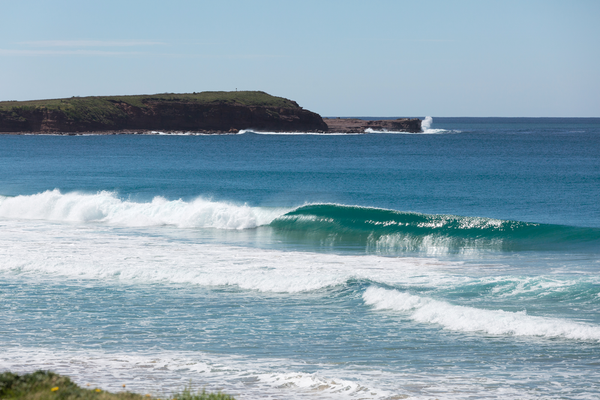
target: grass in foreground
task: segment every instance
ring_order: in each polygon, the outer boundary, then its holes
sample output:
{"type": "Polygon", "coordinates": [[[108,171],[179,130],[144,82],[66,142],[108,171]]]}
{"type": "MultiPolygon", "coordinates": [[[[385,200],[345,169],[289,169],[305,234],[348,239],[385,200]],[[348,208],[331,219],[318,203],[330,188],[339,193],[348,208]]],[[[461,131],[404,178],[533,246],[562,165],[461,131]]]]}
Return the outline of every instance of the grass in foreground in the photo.
{"type": "MultiPolygon", "coordinates": [[[[9,372],[0,374],[0,400],[116,400],[161,400],[148,395],[142,395],[129,392],[111,393],[97,388],[93,389],[84,389],[79,387],[68,378],[48,371],[37,371],[30,374],[20,375],[9,372]]],[[[209,393],[205,391],[194,393],[188,388],[164,400],[235,400],[234,397],[221,393],[209,393]]]]}

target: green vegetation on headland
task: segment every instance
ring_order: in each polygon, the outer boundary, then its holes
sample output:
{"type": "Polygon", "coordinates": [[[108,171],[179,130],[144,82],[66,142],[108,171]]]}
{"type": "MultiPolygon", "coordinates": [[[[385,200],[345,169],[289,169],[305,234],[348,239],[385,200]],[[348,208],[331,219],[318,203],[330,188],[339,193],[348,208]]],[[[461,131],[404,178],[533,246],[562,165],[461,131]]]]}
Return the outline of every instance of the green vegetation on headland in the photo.
{"type": "Polygon", "coordinates": [[[18,108],[41,108],[49,110],[64,110],[82,118],[86,115],[78,115],[78,110],[87,109],[109,112],[116,111],[115,103],[124,103],[135,107],[146,108],[155,102],[189,102],[206,105],[223,104],[250,106],[275,107],[285,108],[290,107],[299,107],[297,103],[281,97],[272,96],[262,91],[237,91],[233,92],[213,91],[182,94],[169,93],[146,95],[104,96],[76,97],[56,99],[21,101],[0,101],[0,111],[14,110],[18,108]]]}
{"type": "MultiPolygon", "coordinates": [[[[30,374],[20,375],[9,372],[0,373],[0,400],[161,400],[148,394],[142,395],[129,392],[111,393],[97,388],[91,389],[83,389],[76,385],[67,377],[47,371],[37,371],[30,374]]],[[[169,396],[164,400],[235,400],[232,396],[221,393],[209,393],[204,391],[193,394],[190,389],[184,389],[182,392],[169,396]]]]}

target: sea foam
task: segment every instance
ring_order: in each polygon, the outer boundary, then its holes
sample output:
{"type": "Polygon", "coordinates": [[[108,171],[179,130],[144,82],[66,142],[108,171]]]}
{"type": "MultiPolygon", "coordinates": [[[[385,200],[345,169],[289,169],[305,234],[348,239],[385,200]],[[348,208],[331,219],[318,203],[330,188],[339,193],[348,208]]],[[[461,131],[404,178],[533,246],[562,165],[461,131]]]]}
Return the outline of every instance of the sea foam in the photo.
{"type": "Polygon", "coordinates": [[[151,228],[129,228],[115,227],[105,224],[77,224],[20,219],[0,219],[0,273],[26,275],[36,279],[86,279],[135,284],[179,284],[205,286],[235,286],[241,289],[268,292],[293,293],[317,290],[338,285],[343,285],[352,280],[366,281],[403,288],[431,288],[437,290],[449,290],[456,288],[475,293],[483,292],[496,298],[564,296],[590,302],[597,301],[599,280],[593,275],[585,274],[577,277],[545,276],[531,278],[504,274],[509,271],[504,265],[485,266],[486,271],[499,276],[480,278],[480,266],[453,261],[419,257],[385,257],[374,255],[346,255],[257,248],[190,240],[186,233],[158,230],[151,228]]]}
{"type": "Polygon", "coordinates": [[[176,352],[170,351],[108,354],[100,350],[84,351],[55,351],[48,349],[18,348],[4,351],[4,360],[0,360],[0,368],[19,373],[33,372],[42,366],[55,372],[68,375],[80,386],[91,385],[112,391],[121,391],[124,383],[130,391],[142,393],[154,393],[156,397],[169,397],[168,394],[179,392],[185,387],[193,385],[194,390],[203,388],[211,391],[224,390],[237,398],[258,398],[269,397],[300,398],[318,398],[351,399],[357,397],[368,399],[388,399],[395,393],[372,385],[377,382],[363,378],[344,379],[339,377],[340,372],[328,370],[318,365],[312,367],[322,369],[317,373],[304,372],[306,365],[292,360],[275,358],[259,359],[228,355],[217,355],[200,352],[176,352]]]}
{"type": "Polygon", "coordinates": [[[542,397],[550,397],[593,399],[596,374],[585,371],[569,371],[568,366],[556,365],[553,369],[571,384],[558,384],[540,388],[531,386],[531,382],[548,381],[548,370],[536,366],[519,372],[518,376],[508,373],[491,376],[484,367],[440,373],[436,371],[418,371],[413,367],[406,368],[401,372],[394,372],[381,368],[362,368],[331,363],[318,364],[286,358],[247,357],[203,352],[170,351],[110,352],[100,349],[74,350],[5,346],[0,363],[0,370],[9,370],[16,373],[29,373],[43,368],[68,376],[76,383],[84,387],[88,385],[115,392],[121,391],[124,383],[131,392],[154,394],[155,398],[164,398],[187,387],[195,390],[221,391],[241,399],[282,398],[297,400],[305,399],[340,400],[365,399],[384,400],[409,398],[419,400],[438,398],[457,400],[477,398],[533,400],[542,397]],[[584,394],[574,387],[581,382],[588,384],[584,394]]]}
{"type": "Polygon", "coordinates": [[[461,264],[422,258],[393,258],[362,255],[358,256],[275,250],[210,243],[197,243],[192,240],[180,240],[158,235],[147,235],[145,227],[137,234],[131,230],[95,224],[83,224],[49,223],[45,221],[3,220],[0,232],[0,274],[26,276],[35,279],[85,279],[132,284],[179,284],[209,287],[218,286],[234,286],[241,289],[265,292],[293,293],[316,290],[344,284],[353,279],[416,285],[450,283],[456,280],[443,271],[459,268],[461,264]]]}
{"type": "Polygon", "coordinates": [[[528,315],[524,312],[508,312],[501,310],[490,310],[456,305],[426,297],[414,295],[396,290],[390,290],[371,286],[363,294],[363,299],[367,305],[370,305],[379,310],[387,309],[407,313],[412,320],[422,323],[438,324],[449,330],[464,332],[480,332],[495,335],[533,336],[549,338],[562,338],[580,340],[600,341],[600,326],[591,325],[557,318],[550,318],[528,315]]]}

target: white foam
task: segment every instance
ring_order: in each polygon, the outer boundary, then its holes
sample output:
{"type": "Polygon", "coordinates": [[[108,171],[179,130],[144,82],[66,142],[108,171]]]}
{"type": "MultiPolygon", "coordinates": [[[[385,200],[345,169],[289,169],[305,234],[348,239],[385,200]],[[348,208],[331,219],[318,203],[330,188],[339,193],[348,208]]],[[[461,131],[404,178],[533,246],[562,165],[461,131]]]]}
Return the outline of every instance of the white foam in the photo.
{"type": "Polygon", "coordinates": [[[168,136],[192,136],[197,134],[195,133],[190,131],[182,132],[184,131],[171,132],[155,131],[151,131],[150,134],[168,136]]]}
{"type": "MultiPolygon", "coordinates": [[[[55,351],[43,349],[20,348],[15,351],[5,351],[0,362],[0,371],[5,369],[18,373],[26,373],[41,369],[49,370],[70,376],[80,386],[98,387],[113,392],[120,392],[124,383],[127,390],[143,394],[148,393],[158,397],[167,396],[191,385],[193,391],[204,389],[211,391],[223,390],[237,398],[263,398],[270,396],[289,398],[359,398],[378,399],[388,398],[394,394],[386,390],[364,386],[356,378],[352,380],[336,377],[335,371],[305,372],[306,366],[287,359],[276,359],[252,360],[240,356],[222,355],[194,352],[126,353],[112,354],[97,350],[79,351],[55,351]]],[[[313,369],[323,368],[316,364],[313,369]]]]}
{"type": "Polygon", "coordinates": [[[113,225],[134,227],[171,225],[176,227],[189,228],[246,229],[268,224],[275,219],[290,209],[252,207],[198,198],[189,202],[181,200],[170,201],[158,196],[150,202],[142,203],[119,199],[114,193],[105,191],[94,194],[85,194],[73,192],[63,194],[57,189],[32,195],[11,197],[0,196],[0,217],[16,219],[27,219],[76,222],[99,222],[113,225]]]}
{"type": "Polygon", "coordinates": [[[401,131],[393,131],[382,129],[384,130],[375,130],[371,128],[366,128],[364,132],[367,133],[382,133],[401,134],[412,134],[411,132],[401,131]]]}
{"type": "Polygon", "coordinates": [[[377,309],[387,309],[407,313],[412,320],[423,323],[438,324],[449,330],[464,332],[481,332],[494,335],[534,336],[549,338],[562,338],[580,340],[600,341],[600,326],[591,325],[562,319],[526,315],[526,312],[507,312],[500,310],[490,310],[454,305],[447,302],[409,294],[395,290],[391,290],[370,286],[363,295],[363,301],[377,309]]]}
{"type": "Polygon", "coordinates": [[[104,226],[80,224],[70,225],[40,221],[4,220],[0,232],[0,272],[30,276],[34,279],[59,279],[63,278],[105,280],[138,284],[164,283],[169,284],[188,284],[204,286],[234,286],[249,290],[291,293],[314,290],[342,284],[351,279],[368,279],[372,281],[411,285],[433,285],[450,284],[460,278],[447,274],[448,269],[460,268],[461,263],[450,263],[424,258],[393,258],[361,255],[357,256],[271,250],[180,240],[170,240],[160,236],[152,236],[104,226]]]}

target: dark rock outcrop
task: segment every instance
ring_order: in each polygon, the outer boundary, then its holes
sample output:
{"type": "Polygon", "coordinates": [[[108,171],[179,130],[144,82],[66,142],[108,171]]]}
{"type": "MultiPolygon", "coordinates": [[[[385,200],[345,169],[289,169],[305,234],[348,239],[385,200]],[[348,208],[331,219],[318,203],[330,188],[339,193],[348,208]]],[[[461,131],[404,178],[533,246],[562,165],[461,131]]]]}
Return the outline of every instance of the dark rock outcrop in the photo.
{"type": "Polygon", "coordinates": [[[391,120],[368,120],[344,118],[325,118],[324,120],[328,127],[328,132],[349,133],[364,133],[368,129],[378,132],[378,131],[397,132],[407,132],[416,133],[421,132],[421,119],[410,119],[406,118],[391,120]]]}

